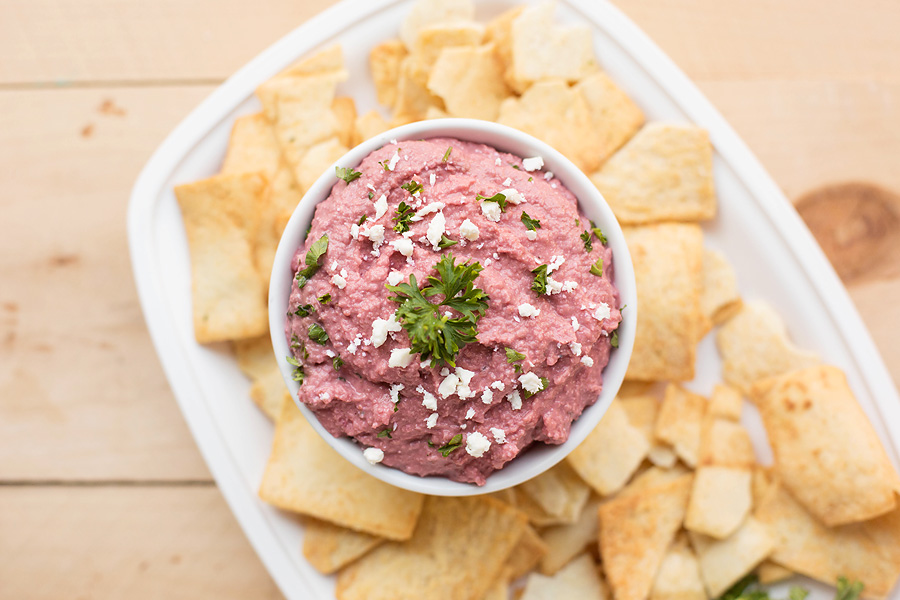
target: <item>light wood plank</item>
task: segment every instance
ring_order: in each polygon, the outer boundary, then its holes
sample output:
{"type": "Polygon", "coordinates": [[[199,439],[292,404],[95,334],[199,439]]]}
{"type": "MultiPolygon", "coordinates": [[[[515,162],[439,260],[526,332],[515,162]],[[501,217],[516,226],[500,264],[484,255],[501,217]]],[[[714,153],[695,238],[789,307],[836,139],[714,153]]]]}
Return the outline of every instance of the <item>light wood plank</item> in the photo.
{"type": "Polygon", "coordinates": [[[0,220],[0,402],[0,479],[23,479],[209,479],[209,475],[180,414],[150,342],[136,296],[127,248],[125,220],[129,191],[143,163],[172,126],[211,90],[207,87],[166,87],[145,89],[52,90],[0,92],[0,164],[4,167],[0,220]],[[103,103],[114,103],[113,115],[103,103]]]}
{"type": "Polygon", "coordinates": [[[331,4],[335,0],[271,0],[261,4],[238,0],[155,0],[151,2],[140,0],[4,0],[0,27],[0,83],[38,82],[65,83],[88,81],[222,80],[279,38],[331,4]]]}
{"type": "Polygon", "coordinates": [[[24,600],[56,598],[86,599],[157,598],[277,599],[282,597],[240,529],[216,487],[207,486],[182,488],[0,487],[0,596],[24,600]]]}

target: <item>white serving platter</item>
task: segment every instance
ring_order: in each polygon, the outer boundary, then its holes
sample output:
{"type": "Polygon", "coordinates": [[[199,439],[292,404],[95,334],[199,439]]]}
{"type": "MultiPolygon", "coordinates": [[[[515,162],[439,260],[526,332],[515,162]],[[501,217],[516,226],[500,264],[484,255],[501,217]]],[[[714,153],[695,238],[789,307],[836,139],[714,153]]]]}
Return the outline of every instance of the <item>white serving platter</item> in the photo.
{"type": "MultiPolygon", "coordinates": [[[[361,113],[377,106],[368,67],[368,52],[376,43],[397,36],[400,23],[411,3],[406,0],[344,0],[292,31],[240,70],[189,114],[154,153],[135,184],[129,206],[128,230],[132,263],[143,311],[160,360],[187,422],[208,465],[233,513],[285,596],[291,599],[333,599],[334,579],[319,575],[301,555],[302,527],[296,518],[261,503],[256,493],[271,444],[273,427],[248,398],[249,386],[226,347],[197,345],[192,330],[188,248],[180,215],[172,190],[173,185],[216,174],[223,159],[231,125],[237,116],[260,110],[252,94],[255,87],[310,51],[338,42],[342,45],[351,78],[337,91],[354,98],[361,113]]],[[[557,10],[558,21],[588,23],[593,27],[595,48],[603,69],[640,105],[649,120],[671,120],[696,123],[708,130],[715,149],[714,170],[720,205],[719,217],[704,227],[708,246],[721,250],[735,266],[743,297],[765,299],[777,308],[798,346],[817,351],[827,362],[841,367],[896,466],[900,465],[900,397],[855,307],[818,245],[784,195],[743,142],[685,75],[624,15],[606,0],[559,0],[557,10]]],[[[708,394],[721,372],[712,334],[702,341],[698,350],[698,375],[687,387],[708,394]]],[[[747,409],[745,418],[763,462],[771,460],[757,415],[747,409]]],[[[479,1],[477,18],[484,20],[518,3],[501,0],[479,1]]],[[[811,600],[831,597],[825,587],[804,582],[815,590],[811,600]]],[[[900,591],[894,590],[891,600],[900,600],[900,591]]]]}

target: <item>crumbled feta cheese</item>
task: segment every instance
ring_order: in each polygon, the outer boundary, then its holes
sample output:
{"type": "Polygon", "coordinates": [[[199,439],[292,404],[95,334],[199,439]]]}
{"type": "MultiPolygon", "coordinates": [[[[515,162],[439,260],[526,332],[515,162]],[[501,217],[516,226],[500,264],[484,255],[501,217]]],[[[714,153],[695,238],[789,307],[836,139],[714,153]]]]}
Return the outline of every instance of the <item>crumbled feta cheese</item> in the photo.
{"type": "Polygon", "coordinates": [[[469,385],[474,375],[474,372],[460,367],[455,367],[455,373],[459,380],[456,390],[456,394],[462,399],[466,399],[474,396],[475,392],[470,389],[469,385]]]}
{"type": "Polygon", "coordinates": [[[537,237],[537,231],[535,230],[526,230],[526,237],[531,241],[535,241],[537,237]]]}
{"type": "Polygon", "coordinates": [[[404,389],[405,386],[402,384],[395,384],[390,386],[390,398],[393,404],[397,404],[399,401],[399,392],[404,389]]]}
{"type": "Polygon", "coordinates": [[[412,241],[407,238],[400,238],[402,239],[391,241],[390,245],[402,255],[407,257],[411,257],[413,253],[414,246],[412,241]]]}
{"type": "Polygon", "coordinates": [[[541,169],[544,164],[544,162],[541,156],[535,156],[537,157],[525,158],[522,162],[523,166],[526,171],[530,172],[541,169]]]}
{"type": "Polygon", "coordinates": [[[431,173],[429,176],[429,180],[430,186],[434,186],[434,185],[436,181],[436,177],[435,173],[431,173]]]}
{"type": "Polygon", "coordinates": [[[443,380],[439,386],[438,393],[444,398],[448,397],[456,392],[457,385],[459,382],[459,377],[454,374],[448,374],[443,380]]]}
{"type": "Polygon", "coordinates": [[[489,220],[495,222],[499,222],[502,212],[498,202],[484,201],[481,204],[482,214],[489,220]]]}
{"type": "Polygon", "coordinates": [[[571,316],[571,322],[573,331],[577,332],[579,330],[580,326],[579,322],[575,316],[571,316]]]}
{"type": "Polygon", "coordinates": [[[577,356],[581,356],[582,352],[582,345],[577,342],[573,342],[569,344],[569,347],[573,354],[577,357],[577,356]]]}
{"type": "Polygon", "coordinates": [[[490,389],[486,389],[482,392],[481,399],[484,404],[491,404],[493,399],[493,393],[490,389]]]}
{"type": "Polygon", "coordinates": [[[568,280],[563,283],[562,291],[571,292],[578,288],[578,283],[575,281],[568,280]]]}
{"type": "Polygon", "coordinates": [[[553,180],[554,175],[551,171],[547,171],[546,173],[545,171],[544,178],[545,180],[550,181],[552,178],[553,180]]]}
{"type": "Polygon", "coordinates": [[[414,355],[409,348],[400,348],[396,349],[392,349],[389,360],[389,367],[406,368],[411,362],[414,355]]]}
{"type": "Polygon", "coordinates": [[[472,432],[467,436],[466,445],[466,452],[471,456],[478,458],[484,455],[489,450],[491,443],[489,439],[479,432],[472,432]]]}
{"type": "Polygon", "coordinates": [[[400,159],[399,152],[397,149],[394,154],[391,158],[388,164],[388,170],[393,171],[400,159]]]}
{"type": "Polygon", "coordinates": [[[386,195],[382,194],[379,198],[374,204],[375,210],[375,214],[374,221],[380,219],[386,212],[388,208],[387,199],[386,195]]]}
{"type": "Polygon", "coordinates": [[[366,228],[361,229],[360,233],[366,236],[369,240],[373,242],[373,249],[372,254],[377,256],[381,253],[378,250],[383,243],[385,238],[385,226],[377,223],[366,228]]]}
{"type": "Polygon", "coordinates": [[[423,220],[424,216],[441,211],[445,207],[445,203],[441,202],[434,202],[428,204],[420,209],[411,217],[411,221],[416,222],[423,220]]]}
{"type": "Polygon", "coordinates": [[[505,196],[507,201],[513,205],[517,205],[526,201],[523,195],[517,190],[512,188],[503,189],[501,193],[505,196]]]}
{"type": "Polygon", "coordinates": [[[340,289],[344,289],[346,285],[346,280],[342,275],[334,274],[331,279],[331,283],[340,289]]]}
{"type": "Polygon", "coordinates": [[[512,410],[518,410],[522,408],[522,400],[518,390],[513,390],[508,396],[507,394],[507,399],[510,403],[512,410]]]}
{"type": "Polygon", "coordinates": [[[360,228],[358,224],[354,223],[350,226],[350,236],[353,240],[357,240],[359,235],[359,232],[360,228]]]}
{"type": "Polygon", "coordinates": [[[364,457],[370,464],[374,465],[380,463],[384,457],[384,452],[380,449],[371,447],[366,449],[362,452],[364,457]]]}
{"type": "Polygon", "coordinates": [[[500,157],[496,157],[498,158],[495,158],[495,164],[496,166],[500,166],[502,165],[502,161],[500,157]]]}
{"type": "Polygon", "coordinates": [[[484,265],[485,267],[489,267],[492,263],[493,262],[492,259],[488,258],[486,260],[485,258],[484,265]]]}
{"type": "Polygon", "coordinates": [[[327,392],[323,392],[318,395],[318,399],[323,401],[327,401],[331,398],[330,394],[327,392]]]}
{"type": "Polygon", "coordinates": [[[549,274],[559,269],[564,262],[565,262],[565,258],[562,256],[552,256],[549,264],[548,265],[547,273],[549,274]]]}
{"type": "Polygon", "coordinates": [[[512,184],[512,182],[511,178],[507,177],[502,184],[503,186],[508,187],[512,184]]]}
{"type": "Polygon", "coordinates": [[[391,271],[387,277],[387,281],[389,285],[395,286],[402,282],[405,278],[404,274],[398,271],[391,271]]]}
{"type": "Polygon", "coordinates": [[[432,360],[430,357],[429,359],[424,361],[420,362],[420,368],[424,369],[429,368],[430,368],[432,364],[432,360]]]}
{"type": "Polygon", "coordinates": [[[450,368],[444,367],[439,372],[442,377],[446,377],[450,372],[449,369],[450,368]]]}
{"type": "Polygon", "coordinates": [[[376,190],[376,189],[372,183],[368,183],[366,186],[367,188],[373,192],[377,191],[376,190]]]}
{"type": "Polygon", "coordinates": [[[429,225],[426,234],[427,239],[432,245],[432,249],[435,251],[441,250],[439,245],[446,230],[446,219],[441,211],[434,216],[429,225]]]}
{"type": "Polygon", "coordinates": [[[492,256],[495,260],[499,260],[499,256],[498,253],[494,252],[492,255],[492,256]]]}
{"type": "Polygon", "coordinates": [[[528,303],[523,303],[518,306],[518,312],[520,316],[525,317],[537,317],[540,313],[540,309],[535,308],[534,306],[528,303]]]}
{"type": "Polygon", "coordinates": [[[490,428],[490,431],[493,436],[495,440],[498,444],[502,444],[506,443],[506,435],[504,430],[499,428],[490,428]]]}
{"type": "Polygon", "coordinates": [[[328,358],[333,358],[336,356],[335,352],[329,349],[326,349],[325,352],[326,356],[330,357],[328,358]]]}
{"type": "Polygon", "coordinates": [[[592,316],[599,321],[601,321],[610,317],[611,313],[609,305],[601,302],[596,308],[596,309],[592,316]]]}
{"type": "Polygon", "coordinates": [[[434,428],[437,422],[438,416],[439,416],[437,412],[435,412],[430,415],[426,420],[426,427],[429,429],[434,428]]]}
{"type": "Polygon", "coordinates": [[[547,277],[546,291],[546,295],[558,294],[562,291],[563,287],[563,283],[556,280],[551,277],[547,277]]]}
{"type": "Polygon", "coordinates": [[[349,344],[347,348],[348,352],[355,355],[359,346],[362,342],[362,334],[357,334],[356,338],[349,344]]]}
{"type": "Polygon", "coordinates": [[[544,389],[544,385],[543,382],[539,376],[531,372],[522,374],[518,379],[524,389],[532,394],[536,393],[544,389]]]}
{"type": "Polygon", "coordinates": [[[475,409],[470,407],[467,411],[465,417],[466,419],[470,419],[474,417],[475,415],[475,409]]]}
{"type": "Polygon", "coordinates": [[[422,389],[423,394],[423,398],[422,405],[426,408],[432,411],[437,411],[437,398],[432,394],[426,390],[422,389]]]}
{"type": "Polygon", "coordinates": [[[478,239],[479,235],[479,228],[472,222],[468,218],[462,222],[459,228],[459,233],[462,238],[469,241],[474,241],[478,239]]]}
{"type": "Polygon", "coordinates": [[[592,367],[594,364],[594,362],[592,358],[588,356],[585,356],[581,358],[581,363],[588,367],[592,367]]]}
{"type": "Polygon", "coordinates": [[[496,380],[490,385],[490,387],[499,391],[504,391],[505,387],[505,385],[502,381],[496,380]]]}
{"type": "Polygon", "coordinates": [[[376,348],[380,347],[387,339],[388,333],[393,332],[398,332],[402,330],[402,326],[396,321],[396,313],[392,313],[387,319],[376,318],[372,325],[372,329],[371,344],[376,348]]]}
{"type": "Polygon", "coordinates": [[[337,269],[338,268],[338,264],[337,260],[335,260],[331,263],[330,268],[330,270],[333,271],[337,269]]]}

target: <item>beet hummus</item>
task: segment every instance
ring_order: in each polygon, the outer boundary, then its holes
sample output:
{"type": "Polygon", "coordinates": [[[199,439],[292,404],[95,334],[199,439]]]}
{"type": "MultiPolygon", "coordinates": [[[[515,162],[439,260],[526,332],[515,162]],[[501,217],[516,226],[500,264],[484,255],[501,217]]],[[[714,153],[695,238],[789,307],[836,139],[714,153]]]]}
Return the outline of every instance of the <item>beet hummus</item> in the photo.
{"type": "Polygon", "coordinates": [[[620,314],[611,253],[602,234],[579,211],[575,196],[543,169],[540,156],[523,159],[483,145],[445,138],[390,143],[367,156],[359,165],[342,167],[329,197],[317,206],[308,237],[291,262],[295,273],[285,327],[302,400],[332,435],[354,437],[367,459],[420,476],[434,475],[478,485],[533,443],[562,444],[568,437],[572,422],[597,399],[602,387],[602,371],[616,342],[620,314]]]}

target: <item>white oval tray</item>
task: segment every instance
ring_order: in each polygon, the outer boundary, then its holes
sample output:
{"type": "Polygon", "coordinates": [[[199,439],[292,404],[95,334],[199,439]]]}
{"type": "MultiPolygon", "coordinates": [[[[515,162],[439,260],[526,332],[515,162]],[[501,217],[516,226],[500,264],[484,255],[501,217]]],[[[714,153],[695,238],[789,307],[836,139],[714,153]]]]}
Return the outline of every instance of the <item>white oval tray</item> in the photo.
{"type": "MultiPolygon", "coordinates": [[[[192,332],[188,249],[180,215],[172,190],[173,185],[216,174],[223,159],[232,122],[237,116],[260,110],[252,93],[256,86],[312,50],[337,42],[342,44],[351,78],[338,91],[355,99],[360,113],[376,107],[367,54],[374,44],[396,36],[410,2],[394,0],[345,0],[303,24],[251,61],[202,102],[164,141],[144,168],[133,189],[128,213],[128,231],[132,263],[141,303],[154,345],[186,420],[209,467],[233,513],[285,596],[290,599],[333,598],[333,579],[316,573],[301,555],[302,528],[295,518],[261,503],[256,493],[270,448],[273,427],[248,398],[249,385],[225,347],[197,345],[192,332]]],[[[693,122],[708,130],[714,147],[714,170],[721,210],[716,220],[704,227],[708,246],[721,250],[735,266],[743,297],[766,299],[779,310],[795,342],[845,370],[854,391],[897,467],[900,459],[900,397],[849,296],[819,247],[784,195],[743,142],[687,77],[621,12],[604,0],[559,0],[556,14],[561,22],[585,22],[593,25],[595,47],[603,68],[640,105],[648,119],[693,122]]],[[[706,394],[720,377],[720,364],[711,334],[699,344],[697,378],[687,387],[706,394]]],[[[477,18],[484,20],[515,4],[507,0],[479,1],[477,18]]],[[[764,431],[751,411],[745,417],[763,460],[767,460],[764,431]]],[[[812,600],[830,597],[823,587],[816,587],[812,600]]],[[[900,600],[897,589],[890,598],[900,600]]]]}

